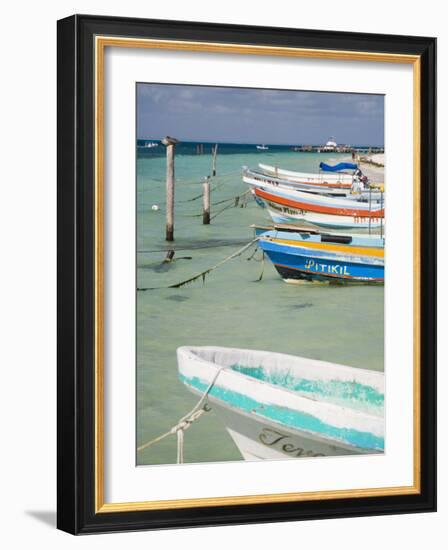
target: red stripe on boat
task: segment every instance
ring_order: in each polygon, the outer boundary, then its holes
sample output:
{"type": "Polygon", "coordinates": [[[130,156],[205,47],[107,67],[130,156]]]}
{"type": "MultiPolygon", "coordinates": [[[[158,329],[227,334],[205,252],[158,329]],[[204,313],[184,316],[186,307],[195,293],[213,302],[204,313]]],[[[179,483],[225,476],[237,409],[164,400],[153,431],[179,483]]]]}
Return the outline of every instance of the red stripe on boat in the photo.
{"type": "Polygon", "coordinates": [[[337,215],[367,218],[371,217],[376,218],[384,217],[384,208],[372,211],[362,209],[333,207],[300,202],[300,201],[288,199],[280,196],[269,193],[259,188],[255,188],[256,195],[275,203],[290,207],[312,212],[333,214],[337,215]]]}

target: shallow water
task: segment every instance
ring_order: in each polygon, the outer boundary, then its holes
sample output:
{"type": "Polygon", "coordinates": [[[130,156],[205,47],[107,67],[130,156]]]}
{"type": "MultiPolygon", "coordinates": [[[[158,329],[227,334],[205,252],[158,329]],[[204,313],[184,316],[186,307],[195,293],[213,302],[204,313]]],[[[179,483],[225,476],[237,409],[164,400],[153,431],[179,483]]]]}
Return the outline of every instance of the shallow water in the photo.
{"type": "MultiPolygon", "coordinates": [[[[212,217],[218,213],[209,226],[202,225],[201,199],[191,200],[201,195],[203,177],[211,172],[211,155],[180,154],[184,148],[176,156],[175,243],[166,243],[164,237],[165,157],[159,152],[144,153],[137,161],[137,288],[164,288],[137,292],[137,441],[139,445],[170,429],[198,401],[177,378],[176,348],[182,345],[206,345],[238,347],[281,352],[375,370],[383,371],[384,287],[365,286],[289,285],[284,283],[267,259],[263,268],[260,253],[250,249],[207,275],[204,283],[200,280],[182,288],[167,288],[216,264],[251,240],[254,236],[250,224],[264,224],[269,222],[268,214],[249,197],[246,207],[233,207],[234,201],[220,202],[243,194],[247,190],[241,179],[241,167],[245,165],[255,168],[259,162],[305,171],[316,171],[319,163],[346,160],[347,155],[286,152],[281,150],[260,152],[246,148],[225,155],[224,147],[218,152],[217,177],[212,178],[212,217]],[[162,264],[168,249],[176,249],[173,261],[162,264]],[[263,279],[257,281],[263,270],[263,279]]],[[[185,462],[240,460],[241,456],[219,419],[211,412],[202,416],[185,434],[185,462]]],[[[169,437],[137,454],[138,464],[167,464],[176,462],[176,439],[169,437]]]]}

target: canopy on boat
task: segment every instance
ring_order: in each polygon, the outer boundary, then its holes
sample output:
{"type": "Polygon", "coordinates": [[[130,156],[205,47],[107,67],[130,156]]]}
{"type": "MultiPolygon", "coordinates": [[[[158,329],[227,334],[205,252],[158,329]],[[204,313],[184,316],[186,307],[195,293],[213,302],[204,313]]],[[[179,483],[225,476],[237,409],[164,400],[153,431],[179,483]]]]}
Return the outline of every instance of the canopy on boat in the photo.
{"type": "Polygon", "coordinates": [[[319,166],[321,170],[329,172],[337,172],[343,170],[349,170],[347,169],[353,170],[357,169],[357,164],[349,163],[339,163],[333,166],[327,164],[323,162],[321,162],[319,166]]]}

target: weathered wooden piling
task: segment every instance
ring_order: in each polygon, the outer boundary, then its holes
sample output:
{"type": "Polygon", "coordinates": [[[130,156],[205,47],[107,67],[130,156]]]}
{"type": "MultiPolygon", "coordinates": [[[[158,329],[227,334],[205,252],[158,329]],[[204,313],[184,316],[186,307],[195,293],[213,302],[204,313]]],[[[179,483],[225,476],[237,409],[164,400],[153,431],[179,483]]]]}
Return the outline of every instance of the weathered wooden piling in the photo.
{"type": "Polygon", "coordinates": [[[178,140],[169,136],[168,136],[161,140],[166,147],[167,160],[166,181],[166,241],[174,241],[174,199],[175,181],[174,160],[175,146],[178,142],[178,140]]]}
{"type": "Polygon", "coordinates": [[[203,186],[203,224],[206,225],[210,224],[210,177],[206,177],[203,186]]]}
{"type": "Polygon", "coordinates": [[[216,176],[216,163],[218,147],[218,144],[214,144],[216,145],[213,147],[212,167],[212,176],[216,176]]]}

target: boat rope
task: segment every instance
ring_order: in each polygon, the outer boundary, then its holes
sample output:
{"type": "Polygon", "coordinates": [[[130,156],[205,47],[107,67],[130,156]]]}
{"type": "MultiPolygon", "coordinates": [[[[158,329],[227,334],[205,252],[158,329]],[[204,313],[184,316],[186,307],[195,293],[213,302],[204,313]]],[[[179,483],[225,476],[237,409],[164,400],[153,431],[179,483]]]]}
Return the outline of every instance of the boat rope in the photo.
{"type": "Polygon", "coordinates": [[[265,264],[265,253],[263,249],[262,253],[262,257],[261,262],[262,260],[262,266],[261,273],[258,279],[257,278],[257,282],[260,282],[262,279],[264,274],[265,264]]]}
{"type": "MultiPolygon", "coordinates": [[[[236,175],[240,173],[239,171],[234,171],[223,174],[218,175],[213,177],[215,181],[227,176],[232,175],[236,175]]],[[[201,193],[189,199],[181,200],[177,202],[181,203],[185,203],[194,201],[199,199],[204,195],[201,193]]],[[[185,181],[179,180],[179,184],[190,185],[196,184],[200,185],[201,181],[195,180],[185,181]]],[[[215,191],[224,185],[227,182],[221,181],[217,181],[215,185],[211,188],[211,192],[215,191]]],[[[153,180],[164,184],[165,180],[163,179],[150,178],[153,180]]],[[[137,192],[144,192],[147,190],[140,190],[137,192]]]]}
{"type": "MultiPolygon", "coordinates": [[[[224,207],[216,213],[209,219],[213,219],[226,210],[230,208],[236,208],[239,204],[241,208],[247,207],[247,195],[250,191],[249,189],[240,195],[235,196],[212,203],[212,206],[216,206],[220,204],[230,203],[224,207]]],[[[185,217],[202,217],[204,213],[195,214],[185,215],[185,217]]],[[[202,193],[201,195],[198,197],[202,197],[202,193]]]]}
{"type": "Polygon", "coordinates": [[[157,437],[144,443],[137,448],[137,453],[161,441],[171,435],[177,435],[177,463],[181,465],[184,461],[184,432],[197,420],[205,413],[210,411],[211,408],[206,401],[209,394],[216,382],[220,373],[225,369],[229,367],[226,366],[221,366],[216,372],[213,378],[195,406],[174,425],[171,429],[157,437]]]}
{"type": "MultiPolygon", "coordinates": [[[[179,248],[174,248],[175,252],[184,251],[188,251],[204,249],[213,248],[218,248],[232,246],[240,244],[245,244],[247,240],[237,239],[226,241],[221,241],[217,243],[209,243],[201,244],[189,247],[179,248]]],[[[155,249],[141,250],[137,250],[137,254],[151,254],[155,253],[159,254],[162,253],[166,253],[173,248],[165,249],[155,249]]]]}
{"type": "MultiPolygon", "coordinates": [[[[185,203],[192,202],[199,199],[203,197],[203,193],[201,191],[201,193],[191,198],[183,200],[177,201],[179,203],[185,203]]],[[[218,182],[215,186],[210,188],[210,191],[213,192],[223,185],[223,182],[219,183],[218,182]]]]}
{"type": "Polygon", "coordinates": [[[165,286],[157,287],[138,287],[137,291],[157,290],[167,288],[180,288],[201,278],[205,283],[205,277],[210,273],[224,264],[228,261],[233,259],[239,256],[245,252],[249,248],[255,244],[259,239],[259,237],[256,237],[248,243],[213,266],[187,279],[175,284],[165,286]]]}

